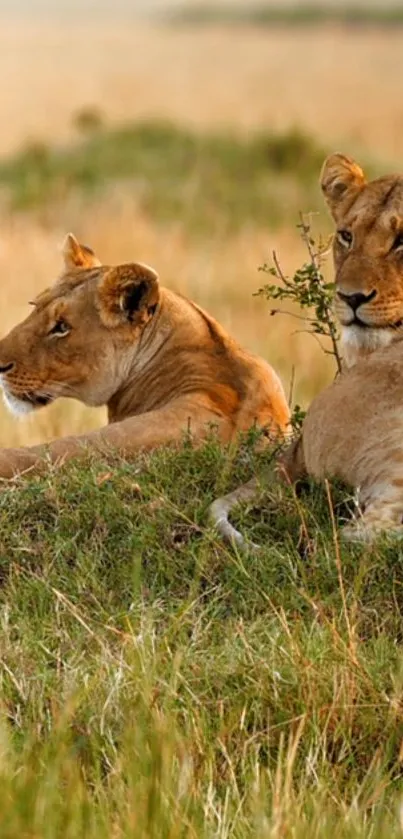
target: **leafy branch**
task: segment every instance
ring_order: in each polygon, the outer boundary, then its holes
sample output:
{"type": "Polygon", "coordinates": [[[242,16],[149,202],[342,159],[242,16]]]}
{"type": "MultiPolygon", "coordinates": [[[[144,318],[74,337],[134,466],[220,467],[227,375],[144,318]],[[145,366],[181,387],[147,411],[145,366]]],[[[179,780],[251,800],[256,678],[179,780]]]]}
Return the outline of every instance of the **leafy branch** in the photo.
{"type": "Polygon", "coordinates": [[[320,238],[317,243],[311,234],[311,224],[309,218],[301,213],[298,227],[303,242],[306,247],[309,258],[301,268],[297,270],[292,278],[287,277],[282,270],[277,255],[273,251],[273,265],[264,264],[260,270],[276,278],[277,282],[273,284],[266,284],[255,294],[269,300],[290,301],[297,304],[303,311],[310,310],[306,315],[299,315],[279,309],[272,309],[270,314],[287,313],[304,321],[308,325],[306,331],[316,336],[329,337],[332,349],[328,350],[322,347],[324,352],[334,356],[338,374],[341,372],[342,364],[338,348],[338,330],[332,307],[334,288],[334,283],[326,283],[322,272],[322,268],[329,250],[329,241],[323,242],[320,238]]]}

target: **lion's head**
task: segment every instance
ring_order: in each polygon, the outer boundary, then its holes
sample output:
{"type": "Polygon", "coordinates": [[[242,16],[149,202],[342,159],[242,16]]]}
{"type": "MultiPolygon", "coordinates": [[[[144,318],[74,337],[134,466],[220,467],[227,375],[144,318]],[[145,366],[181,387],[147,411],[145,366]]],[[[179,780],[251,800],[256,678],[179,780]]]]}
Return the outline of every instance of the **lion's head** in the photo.
{"type": "Polygon", "coordinates": [[[159,298],[158,276],[152,269],[140,264],[127,264],[114,267],[102,266],[89,247],[80,245],[70,233],[64,244],[64,271],[55,284],[33,300],[33,311],[0,342],[0,376],[6,402],[15,413],[24,413],[48,404],[60,396],[76,398],[90,406],[104,405],[122,385],[134,361],[145,328],[157,309],[159,298]]]}
{"type": "Polygon", "coordinates": [[[360,166],[351,159],[341,154],[333,154],[325,161],[321,176],[321,187],[336,225],[336,231],[333,242],[336,290],[335,295],[335,310],[342,326],[342,336],[346,363],[350,366],[361,356],[403,337],[403,176],[389,175],[368,182],[360,166]]]}

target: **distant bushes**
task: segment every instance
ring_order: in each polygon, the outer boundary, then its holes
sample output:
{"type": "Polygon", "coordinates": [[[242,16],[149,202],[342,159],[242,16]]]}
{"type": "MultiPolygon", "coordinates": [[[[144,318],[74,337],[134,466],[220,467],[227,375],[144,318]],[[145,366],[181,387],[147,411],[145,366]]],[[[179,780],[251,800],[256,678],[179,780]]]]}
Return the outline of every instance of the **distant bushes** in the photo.
{"type": "Polygon", "coordinates": [[[227,3],[200,3],[189,6],[184,4],[169,14],[166,19],[173,23],[196,25],[215,23],[267,26],[286,25],[296,26],[334,23],[349,26],[394,26],[403,24],[403,6],[396,4],[382,4],[380,1],[378,5],[358,5],[347,3],[310,3],[294,5],[266,3],[231,4],[227,3]]]}
{"type": "Polygon", "coordinates": [[[126,185],[137,202],[158,220],[170,219],[179,215],[187,227],[208,229],[219,220],[221,227],[236,227],[249,219],[262,223],[281,221],[290,210],[290,193],[297,202],[296,211],[302,208],[314,209],[318,201],[317,176],[326,151],[311,137],[294,128],[279,134],[261,133],[245,137],[229,133],[199,134],[166,122],[143,122],[129,123],[114,127],[106,126],[98,110],[86,108],[73,117],[75,126],[80,132],[80,138],[74,144],[61,148],[55,148],[39,142],[31,144],[17,154],[0,162],[0,187],[13,207],[27,209],[62,200],[74,189],[89,194],[100,193],[112,184],[126,185]]]}
{"type": "Polygon", "coordinates": [[[79,109],[73,116],[73,124],[79,132],[85,134],[100,130],[104,125],[104,118],[100,109],[95,106],[87,106],[79,109]]]}
{"type": "Polygon", "coordinates": [[[272,169],[285,172],[291,172],[295,171],[300,176],[310,176],[313,171],[316,175],[324,160],[325,153],[322,147],[310,136],[298,129],[294,128],[286,132],[268,137],[267,140],[267,159],[268,163],[272,169]]]}

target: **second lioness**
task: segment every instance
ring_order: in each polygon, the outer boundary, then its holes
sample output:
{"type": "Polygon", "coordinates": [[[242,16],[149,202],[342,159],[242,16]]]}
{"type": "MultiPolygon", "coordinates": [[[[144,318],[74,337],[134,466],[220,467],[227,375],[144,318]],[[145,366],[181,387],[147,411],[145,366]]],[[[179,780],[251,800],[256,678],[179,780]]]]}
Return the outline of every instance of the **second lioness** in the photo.
{"type": "MultiPolygon", "coordinates": [[[[342,328],[342,350],[348,369],[334,383],[315,398],[307,413],[300,437],[284,453],[278,464],[292,482],[308,475],[317,479],[338,478],[358,490],[362,515],[342,530],[348,540],[370,541],[386,530],[403,537],[403,175],[389,175],[368,182],[357,162],[339,153],[327,158],[322,171],[321,186],[336,225],[333,248],[335,267],[335,306],[342,328]]],[[[253,498],[256,493],[256,483],[252,482],[213,504],[212,519],[222,534],[233,541],[242,542],[242,537],[229,523],[227,515],[236,502],[253,498]]]]}
{"type": "Polygon", "coordinates": [[[181,440],[187,430],[195,438],[201,438],[213,424],[221,440],[229,442],[238,431],[246,430],[254,424],[267,427],[275,435],[285,431],[290,415],[280,381],[268,363],[242,349],[213,318],[191,301],[160,286],[156,272],[147,266],[136,263],[110,267],[102,265],[89,248],[79,245],[74,236],[68,235],[64,248],[65,268],[59,280],[35,299],[33,312],[0,342],[0,375],[6,403],[16,413],[24,413],[51,403],[58,397],[73,397],[90,406],[107,405],[109,425],[87,435],[61,438],[45,446],[0,450],[0,477],[8,477],[39,466],[47,459],[53,462],[79,456],[88,449],[104,452],[111,448],[127,454],[181,440]]]}

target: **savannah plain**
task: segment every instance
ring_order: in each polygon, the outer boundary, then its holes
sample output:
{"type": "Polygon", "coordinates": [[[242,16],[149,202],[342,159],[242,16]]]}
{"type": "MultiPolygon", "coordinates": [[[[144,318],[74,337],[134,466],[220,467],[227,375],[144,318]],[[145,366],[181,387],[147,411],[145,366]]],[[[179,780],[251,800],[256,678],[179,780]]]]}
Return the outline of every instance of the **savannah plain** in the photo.
{"type": "MultiPolygon", "coordinates": [[[[234,510],[233,523],[262,549],[240,553],[223,543],[207,524],[211,501],[261,471],[273,452],[260,450],[255,430],[235,447],[220,447],[213,435],[203,447],[166,448],[128,463],[112,454],[8,482],[0,487],[0,839],[329,839],[400,839],[403,835],[403,549],[399,541],[366,546],[342,544],[337,530],[354,508],[349,488],[308,486],[299,496],[288,486],[269,481],[256,504],[234,510]]],[[[319,192],[318,177],[325,154],[337,150],[356,156],[373,175],[401,169],[403,49],[401,25],[339,25],[259,26],[222,24],[180,25],[135,20],[122,0],[108,13],[108,2],[93,3],[103,14],[84,14],[86,2],[14,1],[0,19],[0,335],[29,313],[29,300],[56,279],[61,267],[60,246],[68,230],[93,248],[106,264],[141,259],[157,268],[162,283],[184,292],[215,315],[243,344],[267,358],[279,371],[293,403],[304,405],[334,376],[334,364],[299,318],[270,313],[271,303],[253,295],[270,277],[257,270],[275,254],[289,276],[308,259],[297,229],[301,211],[310,217],[314,235],[327,241],[332,229],[319,192]]],[[[66,400],[18,421],[0,407],[0,446],[27,444],[101,425],[105,414],[66,400]]],[[[330,257],[324,271],[332,277],[330,257]]]]}

